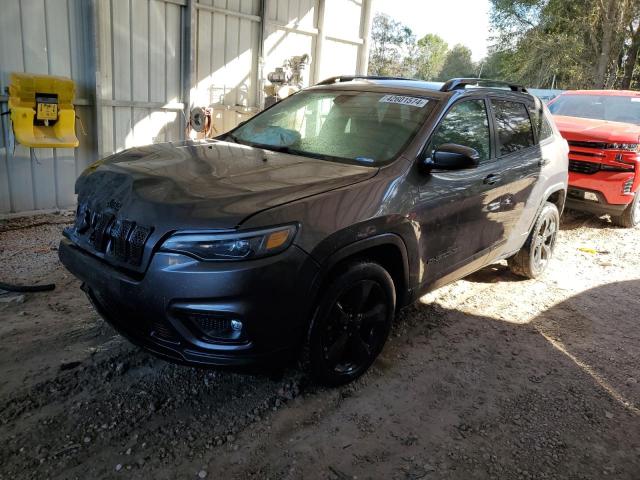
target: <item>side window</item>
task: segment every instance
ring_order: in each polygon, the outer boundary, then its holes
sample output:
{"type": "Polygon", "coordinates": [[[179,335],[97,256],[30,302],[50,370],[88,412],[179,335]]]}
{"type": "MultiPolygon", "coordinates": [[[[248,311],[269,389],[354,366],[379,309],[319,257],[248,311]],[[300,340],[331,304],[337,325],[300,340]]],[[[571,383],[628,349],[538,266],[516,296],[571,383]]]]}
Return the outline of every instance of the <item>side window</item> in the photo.
{"type": "Polygon", "coordinates": [[[553,134],[554,133],[548,118],[545,114],[542,117],[542,123],[540,131],[540,135],[539,137],[541,141],[552,136],[553,134]]]}
{"type": "Polygon", "coordinates": [[[526,107],[523,103],[501,100],[491,100],[495,116],[497,127],[497,131],[501,155],[505,155],[530,147],[534,145],[534,138],[532,126],[526,107]]]}
{"type": "Polygon", "coordinates": [[[529,110],[531,114],[534,128],[538,135],[538,138],[540,142],[552,136],[553,135],[553,131],[548,118],[545,112],[544,108],[541,103],[537,102],[536,101],[536,105],[529,110]]]}
{"type": "Polygon", "coordinates": [[[432,138],[431,142],[430,151],[432,152],[442,145],[448,143],[457,144],[473,148],[480,154],[480,160],[483,161],[490,158],[490,135],[488,118],[484,100],[468,100],[455,104],[452,108],[446,115],[438,127],[432,138]]]}

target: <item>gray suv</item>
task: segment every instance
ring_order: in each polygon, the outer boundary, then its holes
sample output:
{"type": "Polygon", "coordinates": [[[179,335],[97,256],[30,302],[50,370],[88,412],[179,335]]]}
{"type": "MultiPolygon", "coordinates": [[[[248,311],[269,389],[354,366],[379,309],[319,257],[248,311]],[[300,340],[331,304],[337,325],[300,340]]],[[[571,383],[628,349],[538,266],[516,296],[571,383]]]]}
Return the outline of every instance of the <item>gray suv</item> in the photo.
{"type": "Polygon", "coordinates": [[[129,340],[170,361],[201,366],[246,365],[305,351],[306,364],[317,380],[328,385],[344,384],[365,372],[383,348],[396,311],[428,292],[505,258],[514,272],[527,278],[541,275],[551,258],[567,189],[568,146],[556,129],[545,106],[520,86],[474,79],[454,79],[443,84],[379,77],[335,77],[281,101],[220,138],[128,149],[92,164],[77,180],[78,207],[75,224],[66,230],[59,251],[61,261],[78,278],[97,311],[129,340]]]}

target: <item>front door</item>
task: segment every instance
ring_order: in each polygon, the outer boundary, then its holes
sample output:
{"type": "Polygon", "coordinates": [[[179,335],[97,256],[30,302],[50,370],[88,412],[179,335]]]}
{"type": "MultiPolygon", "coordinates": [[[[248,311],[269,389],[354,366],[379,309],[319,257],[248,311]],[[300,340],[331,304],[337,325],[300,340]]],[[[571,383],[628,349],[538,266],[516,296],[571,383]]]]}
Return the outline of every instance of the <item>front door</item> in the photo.
{"type": "Polygon", "coordinates": [[[504,236],[503,227],[499,220],[493,217],[493,209],[498,208],[500,200],[501,173],[499,163],[495,157],[487,105],[484,97],[463,100],[453,105],[435,130],[428,145],[426,154],[431,155],[439,146],[449,143],[467,146],[476,149],[481,157],[479,166],[473,169],[453,171],[434,171],[425,176],[420,188],[420,196],[416,211],[421,230],[422,286],[429,288],[434,288],[481,266],[490,251],[504,236]]]}

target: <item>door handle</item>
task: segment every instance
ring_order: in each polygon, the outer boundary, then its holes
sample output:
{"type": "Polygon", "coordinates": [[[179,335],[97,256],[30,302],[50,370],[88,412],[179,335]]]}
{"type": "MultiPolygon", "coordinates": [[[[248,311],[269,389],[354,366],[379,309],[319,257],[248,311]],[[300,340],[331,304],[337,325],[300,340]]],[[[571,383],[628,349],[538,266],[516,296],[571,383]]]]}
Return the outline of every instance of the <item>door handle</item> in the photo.
{"type": "Polygon", "coordinates": [[[484,178],[483,183],[489,185],[493,185],[497,183],[501,180],[501,176],[498,174],[489,174],[488,176],[484,178]]]}
{"type": "Polygon", "coordinates": [[[542,167],[548,165],[550,162],[551,161],[547,158],[543,158],[539,160],[538,165],[542,167]]]}

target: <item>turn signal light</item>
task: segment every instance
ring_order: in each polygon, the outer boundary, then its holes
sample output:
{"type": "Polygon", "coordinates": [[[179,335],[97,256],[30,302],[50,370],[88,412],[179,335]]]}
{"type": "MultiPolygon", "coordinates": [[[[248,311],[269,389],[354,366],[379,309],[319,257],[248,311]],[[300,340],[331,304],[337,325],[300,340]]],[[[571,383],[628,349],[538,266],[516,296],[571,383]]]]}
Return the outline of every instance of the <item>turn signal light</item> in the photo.
{"type": "Polygon", "coordinates": [[[288,239],[291,232],[290,230],[282,230],[271,233],[267,238],[266,245],[266,250],[271,250],[279,247],[286,243],[288,239]]]}

